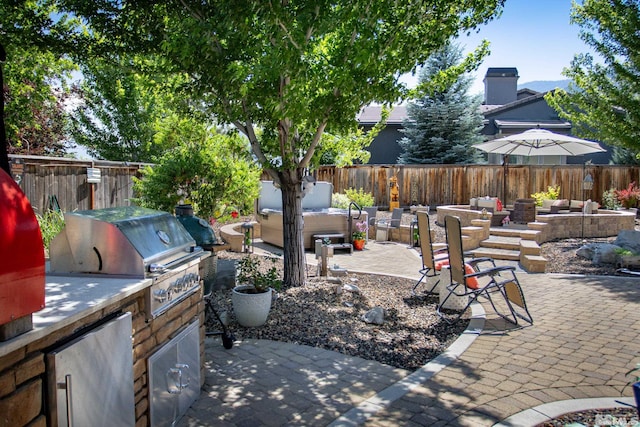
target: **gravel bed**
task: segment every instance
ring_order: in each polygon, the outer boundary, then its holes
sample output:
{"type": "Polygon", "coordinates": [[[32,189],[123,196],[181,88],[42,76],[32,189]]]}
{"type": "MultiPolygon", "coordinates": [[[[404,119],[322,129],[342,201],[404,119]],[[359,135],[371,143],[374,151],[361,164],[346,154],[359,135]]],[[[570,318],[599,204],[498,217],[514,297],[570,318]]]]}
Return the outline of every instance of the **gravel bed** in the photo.
{"type": "MultiPolygon", "coordinates": [[[[304,286],[282,289],[278,292],[266,324],[256,328],[246,328],[239,325],[232,314],[230,291],[214,293],[216,308],[221,312],[227,312],[228,326],[237,339],[268,339],[317,347],[380,362],[392,366],[413,371],[443,352],[464,330],[468,323],[468,312],[463,320],[451,325],[436,314],[437,297],[423,296],[413,296],[409,293],[415,281],[399,278],[366,274],[350,273],[340,278],[310,277],[304,286]],[[384,321],[382,325],[369,324],[362,320],[363,314],[375,307],[382,307],[384,311],[384,321]],[[348,291],[354,284],[358,291],[348,291]]],[[[221,251],[219,259],[233,259],[239,255],[221,251]]]]}

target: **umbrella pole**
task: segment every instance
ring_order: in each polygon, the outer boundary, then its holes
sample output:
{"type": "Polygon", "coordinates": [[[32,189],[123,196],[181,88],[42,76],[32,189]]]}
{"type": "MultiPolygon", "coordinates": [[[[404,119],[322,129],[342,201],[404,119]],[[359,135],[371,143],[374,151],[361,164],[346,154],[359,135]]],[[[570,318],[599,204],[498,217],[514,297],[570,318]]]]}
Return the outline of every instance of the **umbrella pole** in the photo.
{"type": "Polygon", "coordinates": [[[506,209],[507,203],[506,194],[507,188],[508,168],[509,156],[508,154],[503,156],[503,189],[502,198],[504,206],[505,210],[506,209]]]}

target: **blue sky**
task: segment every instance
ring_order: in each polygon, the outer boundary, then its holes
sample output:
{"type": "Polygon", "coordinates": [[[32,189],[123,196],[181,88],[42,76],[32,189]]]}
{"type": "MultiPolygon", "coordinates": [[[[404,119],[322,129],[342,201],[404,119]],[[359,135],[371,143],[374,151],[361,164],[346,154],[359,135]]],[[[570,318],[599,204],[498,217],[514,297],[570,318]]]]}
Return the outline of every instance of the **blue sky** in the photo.
{"type": "Polygon", "coordinates": [[[578,37],[580,27],[570,24],[571,0],[506,0],[502,16],[479,28],[479,32],[458,40],[465,53],[474,49],[482,39],[487,39],[490,43],[491,54],[487,57],[474,75],[475,80],[471,93],[482,93],[484,88],[482,80],[488,67],[517,67],[519,76],[518,83],[542,80],[562,80],[566,78],[560,74],[563,68],[568,67],[575,54],[592,51],[578,37]]]}

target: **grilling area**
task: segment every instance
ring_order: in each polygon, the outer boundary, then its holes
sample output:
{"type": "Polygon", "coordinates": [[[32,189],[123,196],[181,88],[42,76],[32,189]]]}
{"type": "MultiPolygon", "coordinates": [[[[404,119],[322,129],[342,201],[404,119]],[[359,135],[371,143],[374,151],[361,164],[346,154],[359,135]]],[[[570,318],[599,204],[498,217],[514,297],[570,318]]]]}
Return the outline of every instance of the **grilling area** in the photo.
{"type": "Polygon", "coordinates": [[[140,426],[169,426],[176,422],[199,396],[204,380],[204,323],[203,280],[209,260],[216,258],[206,245],[197,241],[187,229],[181,216],[139,207],[111,208],[65,213],[65,229],[50,244],[50,261],[45,262],[40,234],[23,231],[38,225],[35,217],[10,176],[3,174],[0,183],[16,191],[2,193],[11,200],[2,202],[4,218],[14,218],[1,233],[18,243],[3,246],[2,259],[16,261],[4,263],[0,273],[0,350],[1,426],[43,425],[140,426]]]}

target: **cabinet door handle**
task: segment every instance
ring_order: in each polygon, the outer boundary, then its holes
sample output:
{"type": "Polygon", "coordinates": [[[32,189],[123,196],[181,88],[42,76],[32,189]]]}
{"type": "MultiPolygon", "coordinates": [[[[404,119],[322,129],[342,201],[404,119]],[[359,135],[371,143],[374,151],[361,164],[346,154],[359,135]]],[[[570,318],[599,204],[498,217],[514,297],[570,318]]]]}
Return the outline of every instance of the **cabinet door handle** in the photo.
{"type": "Polygon", "coordinates": [[[67,425],[69,427],[73,427],[72,414],[73,414],[72,405],[72,387],[71,374],[66,374],[64,383],[58,383],[58,388],[65,390],[66,403],[67,425]]]}

